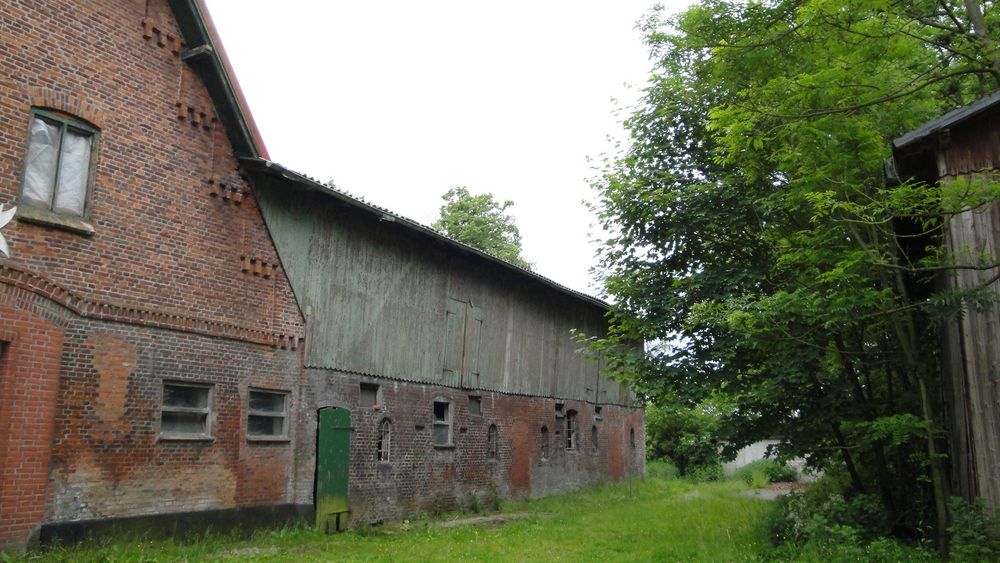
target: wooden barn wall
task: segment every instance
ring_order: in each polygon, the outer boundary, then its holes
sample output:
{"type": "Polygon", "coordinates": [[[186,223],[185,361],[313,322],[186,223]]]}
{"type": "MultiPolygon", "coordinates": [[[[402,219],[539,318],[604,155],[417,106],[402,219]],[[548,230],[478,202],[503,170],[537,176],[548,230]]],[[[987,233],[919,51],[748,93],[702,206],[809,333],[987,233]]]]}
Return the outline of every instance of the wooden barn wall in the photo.
{"type": "MultiPolygon", "coordinates": [[[[962,318],[945,327],[943,357],[947,380],[946,391],[952,418],[952,471],[958,491],[967,498],[982,496],[993,509],[1000,509],[1000,305],[985,311],[966,310],[962,318]]],[[[1000,204],[995,203],[952,216],[945,231],[946,242],[957,263],[970,265],[995,263],[1000,257],[997,247],[1000,242],[1000,204]]],[[[951,287],[970,288],[983,285],[1000,275],[1000,267],[986,270],[955,270],[948,273],[948,282],[951,287]]],[[[944,157],[953,165],[962,162],[961,167],[972,166],[981,169],[988,163],[986,151],[962,151],[952,147],[944,157]],[[960,161],[954,155],[964,155],[960,161]],[[969,155],[980,155],[975,160],[969,155]]],[[[993,281],[990,287],[1000,300],[1000,283],[993,281]]],[[[951,181],[966,182],[968,175],[951,181]]],[[[993,144],[995,150],[1000,144],[993,144]]]]}
{"type": "Polygon", "coordinates": [[[971,173],[992,169],[1000,169],[1000,109],[995,109],[952,128],[947,136],[948,140],[940,143],[941,147],[938,159],[939,177],[948,179],[971,173]]]}
{"type": "Polygon", "coordinates": [[[294,189],[270,177],[255,180],[256,195],[301,308],[307,317],[306,366],[474,389],[626,405],[632,400],[627,391],[612,380],[600,376],[598,364],[585,358],[569,334],[573,327],[598,336],[605,334],[604,310],[498,266],[397,225],[354,210],[326,195],[294,189]]]}

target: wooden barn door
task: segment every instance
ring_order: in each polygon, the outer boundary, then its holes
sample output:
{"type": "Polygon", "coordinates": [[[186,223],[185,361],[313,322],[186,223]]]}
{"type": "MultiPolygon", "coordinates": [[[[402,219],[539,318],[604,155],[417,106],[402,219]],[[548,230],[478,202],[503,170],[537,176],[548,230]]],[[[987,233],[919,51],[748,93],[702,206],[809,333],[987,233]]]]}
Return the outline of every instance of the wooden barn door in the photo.
{"type": "Polygon", "coordinates": [[[350,446],[350,412],[342,408],[330,407],[319,410],[317,446],[317,462],[315,496],[316,518],[317,526],[329,534],[345,529],[349,512],[348,505],[349,456],[350,446]]]}

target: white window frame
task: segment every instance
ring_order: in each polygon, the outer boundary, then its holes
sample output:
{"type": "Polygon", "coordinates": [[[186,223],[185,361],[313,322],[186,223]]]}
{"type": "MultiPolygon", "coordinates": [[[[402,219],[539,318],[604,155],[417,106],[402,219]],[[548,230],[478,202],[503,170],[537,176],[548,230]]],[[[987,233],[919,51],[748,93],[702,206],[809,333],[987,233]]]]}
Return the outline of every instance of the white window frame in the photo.
{"type": "Polygon", "coordinates": [[[379,422],[377,440],[377,452],[376,450],[377,461],[381,463],[388,463],[392,461],[391,448],[393,429],[393,425],[390,419],[386,418],[379,422]],[[388,437],[386,431],[386,430],[388,430],[388,437]]]}
{"type": "Polygon", "coordinates": [[[160,407],[160,416],[159,420],[160,426],[159,438],[163,440],[214,440],[212,432],[214,420],[213,412],[214,392],[214,386],[209,384],[179,381],[163,381],[161,386],[160,407]],[[168,412],[173,413],[193,413],[205,415],[205,432],[201,433],[166,432],[162,429],[163,414],[168,412]],[[165,391],[168,386],[194,388],[206,391],[206,407],[189,407],[169,406],[164,402],[165,391]]]}
{"type": "Polygon", "coordinates": [[[432,404],[432,424],[431,441],[435,447],[453,447],[453,421],[454,411],[452,401],[445,399],[435,399],[432,404]],[[447,427],[447,439],[445,443],[440,443],[436,441],[437,432],[435,431],[437,427],[447,427]],[[438,421],[435,409],[438,403],[446,405],[446,413],[445,420],[438,421]]]}
{"type": "Polygon", "coordinates": [[[579,449],[579,439],[578,418],[579,414],[577,410],[569,409],[565,415],[566,443],[566,450],[575,451],[579,449]]]}
{"type": "Polygon", "coordinates": [[[249,388],[247,396],[247,425],[246,434],[247,440],[254,441],[284,441],[289,439],[288,431],[289,427],[289,409],[290,395],[289,391],[258,388],[249,388]],[[260,393],[279,396],[283,398],[283,410],[279,415],[272,411],[254,410],[250,408],[250,393],[260,393]],[[280,435],[272,434],[250,434],[249,419],[252,416],[259,416],[273,418],[280,418],[282,421],[282,431],[280,435]]]}

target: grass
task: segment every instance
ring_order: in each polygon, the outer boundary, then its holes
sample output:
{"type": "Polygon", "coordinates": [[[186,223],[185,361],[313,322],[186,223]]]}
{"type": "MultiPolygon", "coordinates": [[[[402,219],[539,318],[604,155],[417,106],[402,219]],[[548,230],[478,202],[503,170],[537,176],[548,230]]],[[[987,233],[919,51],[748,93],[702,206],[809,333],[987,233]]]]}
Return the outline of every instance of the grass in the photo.
{"type": "Polygon", "coordinates": [[[368,529],[328,536],[306,527],[259,532],[247,539],[209,535],[189,544],[172,540],[156,542],[124,539],[52,549],[26,558],[33,561],[101,561],[130,562],[223,559],[237,561],[421,561],[442,560],[505,561],[754,561],[764,559],[770,548],[761,526],[771,504],[737,494],[748,487],[739,480],[698,484],[658,476],[644,479],[612,484],[566,495],[504,505],[504,512],[529,513],[527,517],[498,527],[466,526],[442,530],[425,521],[402,527],[368,529]]]}

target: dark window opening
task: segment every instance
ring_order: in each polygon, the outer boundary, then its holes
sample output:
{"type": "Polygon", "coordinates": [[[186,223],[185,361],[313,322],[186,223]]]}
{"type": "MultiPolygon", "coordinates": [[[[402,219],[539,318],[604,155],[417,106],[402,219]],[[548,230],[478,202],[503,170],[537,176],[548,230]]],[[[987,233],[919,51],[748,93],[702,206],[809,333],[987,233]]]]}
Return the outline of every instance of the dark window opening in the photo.
{"type": "Polygon", "coordinates": [[[602,415],[603,407],[601,406],[595,406],[595,420],[602,420],[603,416],[602,415]]]}
{"type": "Polygon", "coordinates": [[[564,415],[564,404],[562,403],[556,403],[555,406],[555,410],[556,416],[557,418],[565,416],[564,415]]]}
{"type": "Polygon", "coordinates": [[[490,425],[488,432],[488,446],[489,456],[492,460],[497,458],[497,453],[498,431],[496,425],[490,425]]]}
{"type": "Polygon", "coordinates": [[[630,428],[630,445],[632,449],[635,449],[636,445],[635,436],[635,432],[634,428],[630,428]]]}
{"type": "Polygon", "coordinates": [[[469,398],[469,408],[470,414],[478,416],[482,414],[482,401],[480,396],[471,395],[469,398]]]}
{"type": "Polygon", "coordinates": [[[577,411],[573,410],[569,410],[566,414],[565,419],[565,424],[566,434],[565,438],[566,442],[566,449],[571,450],[577,449],[578,445],[577,411]]]}
{"type": "Polygon", "coordinates": [[[379,434],[377,446],[377,458],[379,462],[390,462],[392,431],[392,424],[390,420],[386,419],[381,422],[379,429],[379,434]]]}
{"type": "Polygon", "coordinates": [[[543,460],[548,459],[550,454],[549,447],[549,431],[546,425],[541,427],[540,444],[541,457],[543,460]]]}
{"type": "Polygon", "coordinates": [[[592,425],[591,434],[591,440],[594,451],[598,451],[599,447],[598,429],[596,425],[592,425]]]}
{"type": "Polygon", "coordinates": [[[360,385],[360,399],[359,404],[363,407],[373,407],[379,405],[379,394],[380,386],[376,384],[362,383],[360,385]]]}

